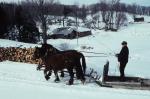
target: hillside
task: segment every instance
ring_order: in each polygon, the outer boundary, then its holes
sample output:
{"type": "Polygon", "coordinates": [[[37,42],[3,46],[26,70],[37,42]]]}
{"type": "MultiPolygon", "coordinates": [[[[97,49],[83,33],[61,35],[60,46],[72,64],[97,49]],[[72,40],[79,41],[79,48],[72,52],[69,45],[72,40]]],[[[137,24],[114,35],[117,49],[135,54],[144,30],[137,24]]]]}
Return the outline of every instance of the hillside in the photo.
{"type": "MultiPolygon", "coordinates": [[[[107,99],[114,98],[116,99],[122,97],[122,99],[134,99],[132,98],[141,99],[149,99],[150,95],[150,91],[134,90],[116,89],[100,87],[94,83],[88,83],[88,82],[84,85],[81,84],[80,81],[75,80],[75,85],[70,86],[66,85],[67,78],[63,79],[62,77],[60,83],[54,83],[54,76],[48,81],[44,80],[44,76],[42,71],[36,71],[36,64],[30,64],[18,63],[7,61],[3,61],[5,62],[0,62],[0,97],[3,99],[40,99],[42,98],[47,99],[52,98],[59,99],[57,98],[68,99],[82,99],[86,98],[91,99],[96,99],[103,98],[107,99]]],[[[77,39],[71,40],[60,39],[54,40],[48,40],[48,43],[53,45],[59,49],[75,49],[79,51],[83,51],[99,53],[105,53],[106,57],[100,54],[95,54],[83,53],[86,57],[87,68],[87,73],[89,70],[89,68],[95,68],[93,69],[99,73],[97,74],[102,74],[103,66],[108,59],[110,62],[110,68],[109,75],[119,75],[117,59],[114,56],[114,54],[119,52],[121,48],[121,42],[124,40],[128,42],[128,46],[130,50],[130,55],[129,62],[125,71],[126,75],[143,77],[150,78],[149,66],[150,62],[149,60],[150,52],[150,47],[148,46],[150,41],[150,33],[149,29],[150,25],[147,21],[142,23],[133,23],[123,28],[117,32],[106,32],[102,30],[92,30],[93,35],[87,37],[79,38],[77,43],[77,39]],[[99,57],[87,57],[88,56],[101,56],[99,57]]],[[[39,45],[31,44],[12,41],[0,39],[0,47],[7,47],[11,46],[18,47],[30,47],[41,46],[39,45]]]]}

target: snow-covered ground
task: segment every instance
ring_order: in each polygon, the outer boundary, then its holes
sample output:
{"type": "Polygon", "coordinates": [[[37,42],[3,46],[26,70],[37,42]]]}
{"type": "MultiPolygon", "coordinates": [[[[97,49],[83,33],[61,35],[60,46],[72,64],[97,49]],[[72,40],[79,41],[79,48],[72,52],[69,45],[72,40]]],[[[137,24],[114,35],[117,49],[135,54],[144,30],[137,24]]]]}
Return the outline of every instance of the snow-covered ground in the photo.
{"type": "Polygon", "coordinates": [[[88,83],[84,85],[83,85],[79,82],[75,81],[75,85],[69,86],[64,83],[66,83],[65,81],[58,83],[54,83],[53,79],[49,79],[51,80],[47,81],[44,79],[42,71],[36,71],[35,66],[35,65],[20,63],[18,63],[6,61],[0,63],[0,97],[3,99],[60,99],[58,98],[65,99],[96,99],[103,98],[108,99],[113,98],[118,99],[116,98],[129,99],[149,99],[150,95],[150,92],[148,91],[132,90],[118,89],[106,88],[100,87],[97,85],[93,83],[88,83]]]}
{"type": "MultiPolygon", "coordinates": [[[[54,76],[48,81],[44,80],[44,76],[42,71],[36,71],[36,64],[31,64],[17,63],[8,61],[0,62],[0,98],[5,99],[48,99],[52,98],[56,99],[60,98],[65,99],[96,99],[103,98],[108,99],[113,98],[118,99],[116,98],[131,99],[135,98],[138,99],[149,99],[150,95],[150,91],[134,90],[116,89],[108,88],[104,88],[100,87],[94,83],[87,83],[83,85],[78,81],[75,80],[75,85],[70,86],[66,85],[68,78],[61,78],[61,82],[57,83],[54,83],[54,76]]],[[[150,48],[149,44],[150,40],[150,33],[149,26],[150,28],[150,23],[145,22],[143,23],[136,23],[130,24],[126,27],[123,28],[117,32],[110,32],[98,31],[92,30],[93,35],[73,40],[66,40],[62,39],[54,40],[48,40],[48,42],[56,47],[61,49],[65,49],[65,47],[72,49],[76,49],[80,51],[86,51],[90,52],[103,53],[107,54],[107,57],[86,57],[87,71],[91,68],[93,68],[100,74],[102,74],[103,66],[107,60],[111,61],[110,62],[110,66],[109,75],[119,75],[118,67],[118,63],[116,57],[114,57],[114,54],[119,52],[121,48],[121,43],[124,39],[128,42],[128,46],[130,51],[130,55],[129,62],[125,71],[126,75],[137,76],[143,77],[150,78],[149,66],[150,64],[149,58],[150,54],[150,48]]],[[[16,46],[27,47],[33,47],[38,45],[23,43],[18,43],[18,42],[0,39],[0,47],[16,46]]],[[[96,54],[84,53],[85,56],[104,56],[101,54],[96,54]]]]}

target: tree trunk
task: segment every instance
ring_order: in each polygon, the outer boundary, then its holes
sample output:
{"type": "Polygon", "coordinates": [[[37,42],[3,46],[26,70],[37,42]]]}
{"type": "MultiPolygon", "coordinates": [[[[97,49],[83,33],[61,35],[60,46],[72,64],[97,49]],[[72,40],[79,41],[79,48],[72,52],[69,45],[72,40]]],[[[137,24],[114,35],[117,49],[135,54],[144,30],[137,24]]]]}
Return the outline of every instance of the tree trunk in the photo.
{"type": "Polygon", "coordinates": [[[47,43],[47,28],[46,19],[43,15],[42,22],[42,29],[43,33],[42,38],[43,36],[43,42],[44,44],[47,43]]]}

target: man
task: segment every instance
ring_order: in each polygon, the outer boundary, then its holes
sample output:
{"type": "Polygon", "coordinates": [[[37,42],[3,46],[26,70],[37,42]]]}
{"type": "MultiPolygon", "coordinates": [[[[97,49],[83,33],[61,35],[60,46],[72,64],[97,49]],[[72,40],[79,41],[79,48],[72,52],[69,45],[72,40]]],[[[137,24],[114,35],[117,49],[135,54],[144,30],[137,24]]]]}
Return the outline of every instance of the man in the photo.
{"type": "Polygon", "coordinates": [[[116,54],[116,57],[118,57],[118,61],[120,62],[120,68],[119,66],[120,72],[120,80],[123,81],[125,80],[125,76],[124,72],[126,65],[128,62],[129,50],[127,46],[127,43],[128,42],[124,41],[122,43],[122,48],[119,54],[116,54]]]}

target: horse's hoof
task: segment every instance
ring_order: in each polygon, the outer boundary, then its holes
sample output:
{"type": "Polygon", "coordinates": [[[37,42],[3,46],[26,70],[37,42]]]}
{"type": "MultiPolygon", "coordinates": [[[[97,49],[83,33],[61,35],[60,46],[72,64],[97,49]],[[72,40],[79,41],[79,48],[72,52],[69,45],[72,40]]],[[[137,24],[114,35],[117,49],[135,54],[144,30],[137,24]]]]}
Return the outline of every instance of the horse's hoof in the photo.
{"type": "Polygon", "coordinates": [[[35,69],[38,71],[41,69],[37,68],[35,69]]]}
{"type": "Polygon", "coordinates": [[[73,85],[73,82],[72,84],[68,82],[68,83],[65,84],[67,85],[73,85]]]}
{"type": "Polygon", "coordinates": [[[49,76],[45,76],[45,78],[47,81],[51,78],[49,76]]]}
{"type": "Polygon", "coordinates": [[[58,83],[59,81],[60,83],[60,79],[55,79],[54,82],[58,83]]]}
{"type": "Polygon", "coordinates": [[[61,81],[54,81],[55,83],[59,83],[61,81]]]}

